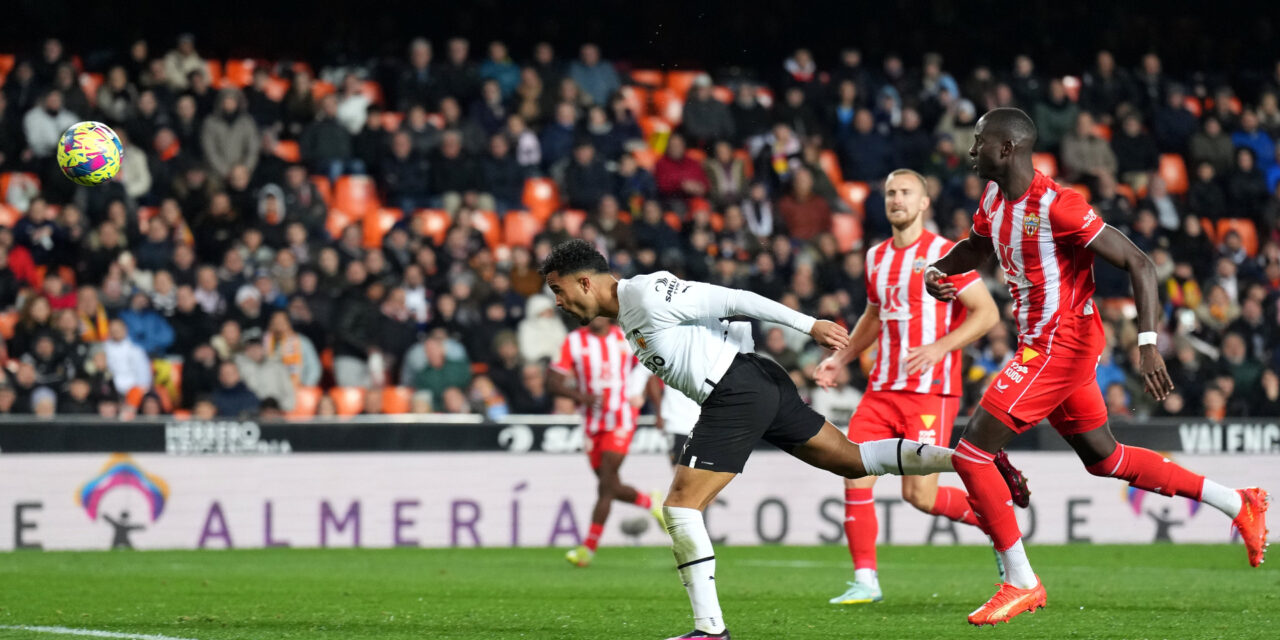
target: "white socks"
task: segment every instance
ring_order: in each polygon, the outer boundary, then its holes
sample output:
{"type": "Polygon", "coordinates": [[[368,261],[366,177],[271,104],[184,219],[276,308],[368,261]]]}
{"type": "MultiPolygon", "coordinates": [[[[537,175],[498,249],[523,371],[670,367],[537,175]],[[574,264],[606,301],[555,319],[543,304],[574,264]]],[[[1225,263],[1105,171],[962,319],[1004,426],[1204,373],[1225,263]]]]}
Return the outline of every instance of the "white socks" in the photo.
{"type": "Polygon", "coordinates": [[[663,512],[668,532],[672,540],[672,547],[679,574],[690,598],[697,630],[709,633],[719,633],[725,631],[725,627],[717,595],[715,580],[715,562],[714,551],[700,511],[695,509],[663,506],[663,512]]]}
{"type": "Polygon", "coordinates": [[[1014,545],[1002,552],[998,552],[1003,562],[1006,575],[1006,582],[1020,589],[1029,589],[1034,588],[1038,581],[1030,565],[1021,538],[1014,545]]]}
{"type": "Polygon", "coordinates": [[[1203,483],[1201,501],[1221,511],[1230,518],[1236,518],[1242,508],[1242,499],[1239,493],[1235,490],[1224,486],[1206,478],[1203,483]]]}
{"type": "Polygon", "coordinates": [[[876,569],[863,568],[865,569],[855,569],[855,582],[860,584],[879,589],[878,574],[876,569]]]}
{"type": "Polygon", "coordinates": [[[935,473],[955,471],[951,459],[954,450],[900,438],[864,442],[858,444],[862,457],[863,466],[868,475],[929,475],[935,473]]]}

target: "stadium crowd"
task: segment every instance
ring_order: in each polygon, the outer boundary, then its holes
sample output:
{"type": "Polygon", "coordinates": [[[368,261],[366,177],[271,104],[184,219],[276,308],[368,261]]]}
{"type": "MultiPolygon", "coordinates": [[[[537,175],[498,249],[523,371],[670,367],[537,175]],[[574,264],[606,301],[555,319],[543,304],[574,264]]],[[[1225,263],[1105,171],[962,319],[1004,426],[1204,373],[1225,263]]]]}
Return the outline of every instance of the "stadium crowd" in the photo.
{"type": "MultiPolygon", "coordinates": [[[[1152,256],[1161,277],[1165,319],[1159,342],[1179,391],[1153,407],[1133,372],[1137,335],[1127,275],[1106,264],[1097,265],[1098,297],[1109,336],[1098,374],[1112,417],[1280,415],[1278,308],[1280,304],[1280,64],[1250,83],[1210,73],[1171,77],[1155,53],[1123,62],[1102,50],[1074,76],[1046,77],[1026,55],[1004,68],[948,69],[940,55],[887,56],[873,64],[851,47],[832,60],[817,60],[803,48],[774,68],[713,78],[701,72],[637,70],[611,62],[590,42],[569,56],[541,42],[519,63],[501,41],[474,52],[467,39],[410,42],[403,59],[314,71],[304,63],[204,60],[192,36],[182,35],[167,52],[142,39],[87,68],[55,38],[30,55],[0,55],[0,333],[3,337],[0,413],[116,417],[163,414],[272,417],[413,411],[487,414],[573,412],[572,401],[548,394],[545,371],[568,331],[536,269],[553,244],[574,235],[595,243],[622,277],[664,268],[686,277],[754,291],[810,314],[852,325],[866,305],[863,252],[889,234],[879,184],[894,167],[913,168],[928,177],[930,228],[953,239],[966,235],[983,186],[966,159],[976,119],[989,107],[1018,106],[1039,126],[1038,168],[1089,194],[1096,211],[1152,256]],[[61,131],[84,118],[111,124],[127,147],[119,177],[102,187],[81,188],[60,176],[53,154],[61,131]]],[[[757,348],[786,367],[809,400],[830,416],[847,415],[857,405],[864,372],[854,366],[836,391],[814,389],[809,376],[822,355],[805,335],[762,325],[757,348]]],[[[966,352],[966,407],[1012,355],[1014,337],[1006,321],[966,352]]],[[[1008,293],[993,265],[984,278],[1009,317],[1008,293]]]]}

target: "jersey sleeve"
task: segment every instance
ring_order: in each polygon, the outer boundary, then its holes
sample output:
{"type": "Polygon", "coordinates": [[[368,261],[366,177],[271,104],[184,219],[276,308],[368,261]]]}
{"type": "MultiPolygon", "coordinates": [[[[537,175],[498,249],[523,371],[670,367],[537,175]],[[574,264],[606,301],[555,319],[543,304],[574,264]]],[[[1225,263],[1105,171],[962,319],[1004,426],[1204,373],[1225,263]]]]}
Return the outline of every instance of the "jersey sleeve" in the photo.
{"type": "Polygon", "coordinates": [[[979,205],[973,217],[972,232],[984,237],[991,237],[992,232],[990,212],[988,210],[993,199],[992,189],[999,189],[995,182],[989,182],[979,202],[979,205]]]}
{"type": "Polygon", "coordinates": [[[947,277],[946,281],[952,284],[956,287],[956,293],[957,295],[971,285],[981,280],[980,274],[977,270],[974,270],[960,274],[952,275],[947,277]]]}
{"type": "Polygon", "coordinates": [[[654,279],[646,294],[647,308],[652,309],[655,316],[664,316],[677,323],[696,322],[707,319],[720,319],[741,315],[786,326],[802,333],[809,333],[817,319],[751,292],[699,282],[678,280],[672,275],[664,273],[663,277],[654,279]]]}
{"type": "Polygon", "coordinates": [[[572,357],[571,342],[574,336],[572,333],[563,341],[559,357],[550,365],[551,369],[568,376],[574,375],[575,371],[575,364],[572,357]]]}
{"type": "Polygon", "coordinates": [[[878,296],[878,292],[875,286],[872,278],[873,268],[875,261],[873,257],[878,247],[873,247],[867,254],[864,269],[864,285],[869,305],[880,306],[881,302],[878,296]]]}
{"type": "Polygon", "coordinates": [[[1105,227],[1105,223],[1101,218],[1090,206],[1083,196],[1071,189],[1064,189],[1050,207],[1050,219],[1054,239],[1078,246],[1084,247],[1091,243],[1105,227]]]}

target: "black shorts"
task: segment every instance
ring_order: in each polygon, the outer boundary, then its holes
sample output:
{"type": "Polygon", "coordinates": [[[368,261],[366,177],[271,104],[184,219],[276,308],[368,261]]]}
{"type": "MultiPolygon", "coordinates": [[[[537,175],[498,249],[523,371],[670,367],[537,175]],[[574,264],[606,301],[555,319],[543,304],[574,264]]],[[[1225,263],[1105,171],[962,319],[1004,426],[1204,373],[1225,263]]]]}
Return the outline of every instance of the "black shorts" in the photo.
{"type": "Polygon", "coordinates": [[[701,414],[679,459],[679,464],[698,469],[727,472],[741,473],[754,446],[761,439],[789,453],[818,433],[827,420],[802,401],[796,387],[785,370],[772,361],[753,354],[739,354],[701,407],[701,414]]]}
{"type": "Polygon", "coordinates": [[[688,434],[670,434],[671,438],[671,444],[669,450],[669,458],[670,462],[673,466],[677,465],[689,438],[688,434]]]}

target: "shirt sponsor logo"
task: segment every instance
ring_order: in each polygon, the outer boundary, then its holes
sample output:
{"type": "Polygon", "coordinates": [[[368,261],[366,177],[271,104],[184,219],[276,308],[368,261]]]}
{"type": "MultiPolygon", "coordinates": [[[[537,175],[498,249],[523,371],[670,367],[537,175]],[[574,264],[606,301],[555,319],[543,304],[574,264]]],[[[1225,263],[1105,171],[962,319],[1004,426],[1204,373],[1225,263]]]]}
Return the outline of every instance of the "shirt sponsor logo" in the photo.
{"type": "Polygon", "coordinates": [[[1028,367],[1011,361],[1004,371],[1004,375],[1014,382],[1018,383],[1022,382],[1029,370],[1028,367]]]}
{"type": "Polygon", "coordinates": [[[1096,220],[1098,217],[1094,210],[1090,209],[1086,216],[1083,219],[1081,226],[1081,228],[1085,228],[1089,226],[1092,222],[1096,220]]]}

